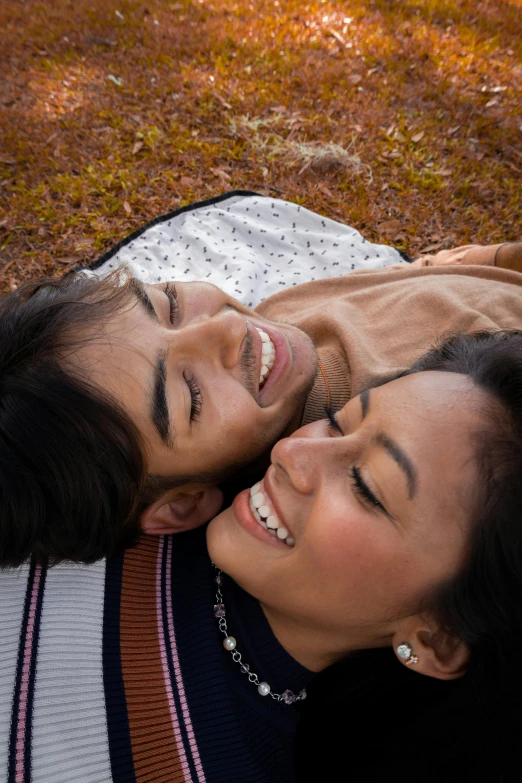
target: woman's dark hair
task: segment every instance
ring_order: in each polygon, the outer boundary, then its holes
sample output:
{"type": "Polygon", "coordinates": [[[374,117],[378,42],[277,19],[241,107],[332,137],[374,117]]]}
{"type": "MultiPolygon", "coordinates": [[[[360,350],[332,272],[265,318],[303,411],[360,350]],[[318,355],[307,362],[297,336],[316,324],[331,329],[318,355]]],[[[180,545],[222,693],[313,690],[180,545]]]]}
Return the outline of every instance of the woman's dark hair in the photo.
{"type": "Polygon", "coordinates": [[[364,774],[367,780],[396,779],[420,776],[421,781],[521,781],[522,763],[518,749],[522,712],[521,642],[522,638],[522,332],[483,332],[451,337],[422,357],[404,375],[427,371],[455,372],[468,376],[485,395],[484,426],[475,436],[480,480],[465,563],[457,576],[426,598],[422,609],[432,616],[440,628],[466,644],[471,655],[465,677],[451,683],[420,676],[400,665],[390,649],[362,652],[322,673],[311,687],[296,745],[298,780],[307,780],[320,772],[326,779],[345,763],[347,775],[364,774]]]}
{"type": "Polygon", "coordinates": [[[115,401],[79,374],[65,369],[66,357],[95,334],[97,325],[129,304],[132,279],[120,271],[102,280],[79,273],[59,279],[46,279],[25,285],[0,301],[0,566],[18,566],[31,555],[51,563],[66,559],[90,562],[110,554],[119,546],[132,544],[139,531],[136,510],[144,480],[144,464],[139,433],[129,418],[115,401]]]}

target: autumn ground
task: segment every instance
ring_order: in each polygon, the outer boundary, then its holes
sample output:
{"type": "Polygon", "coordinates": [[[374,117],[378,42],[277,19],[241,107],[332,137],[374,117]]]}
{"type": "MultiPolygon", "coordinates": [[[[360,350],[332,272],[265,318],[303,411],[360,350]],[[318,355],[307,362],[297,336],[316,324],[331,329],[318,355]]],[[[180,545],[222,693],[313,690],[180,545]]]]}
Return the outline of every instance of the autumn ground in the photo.
{"type": "Polygon", "coordinates": [[[7,0],[0,5],[0,281],[5,291],[34,276],[59,272],[93,258],[142,223],[177,206],[241,187],[295,201],[358,227],[370,239],[391,242],[413,253],[469,241],[496,242],[522,236],[522,0],[183,0],[174,3],[161,0],[7,0]]]}

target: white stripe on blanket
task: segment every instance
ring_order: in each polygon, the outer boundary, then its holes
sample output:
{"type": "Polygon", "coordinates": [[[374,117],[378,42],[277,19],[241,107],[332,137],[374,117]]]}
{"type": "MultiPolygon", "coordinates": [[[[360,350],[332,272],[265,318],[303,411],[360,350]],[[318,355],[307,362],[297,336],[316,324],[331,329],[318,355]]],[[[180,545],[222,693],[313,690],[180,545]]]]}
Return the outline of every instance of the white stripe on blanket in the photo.
{"type": "Polygon", "coordinates": [[[33,755],[33,780],[58,783],[105,783],[112,780],[109,754],[103,679],[102,643],[105,564],[104,560],[89,566],[66,564],[58,565],[48,571],[43,602],[35,692],[32,751],[33,755]]]}

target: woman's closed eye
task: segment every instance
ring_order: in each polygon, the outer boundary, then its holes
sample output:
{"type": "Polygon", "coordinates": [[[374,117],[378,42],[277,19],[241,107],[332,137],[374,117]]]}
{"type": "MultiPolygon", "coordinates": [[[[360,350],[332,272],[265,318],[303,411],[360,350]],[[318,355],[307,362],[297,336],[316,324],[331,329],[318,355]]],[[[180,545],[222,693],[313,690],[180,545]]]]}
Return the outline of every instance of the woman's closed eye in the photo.
{"type": "Polygon", "coordinates": [[[353,466],[350,471],[350,475],[352,482],[354,493],[361,498],[363,502],[372,506],[378,508],[387,513],[383,506],[377,499],[363,479],[360,472],[359,467],[353,466]]]}
{"type": "MultiPolygon", "coordinates": [[[[350,476],[354,492],[365,505],[380,509],[388,516],[390,516],[380,501],[375,496],[364,480],[358,467],[353,466],[350,470],[350,476]]],[[[337,434],[344,435],[342,428],[336,418],[336,413],[332,407],[328,406],[325,410],[329,423],[330,428],[337,434]]]]}
{"type": "Polygon", "coordinates": [[[177,325],[180,319],[180,309],[179,300],[175,283],[169,282],[164,285],[163,290],[167,297],[169,302],[169,314],[171,325],[177,325]]]}

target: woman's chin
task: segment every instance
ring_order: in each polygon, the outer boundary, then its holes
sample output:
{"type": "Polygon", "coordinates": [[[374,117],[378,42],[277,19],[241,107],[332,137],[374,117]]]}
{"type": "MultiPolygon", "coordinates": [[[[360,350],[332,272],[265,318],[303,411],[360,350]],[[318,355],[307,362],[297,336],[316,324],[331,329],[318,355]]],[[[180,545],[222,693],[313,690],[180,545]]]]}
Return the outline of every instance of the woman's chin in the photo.
{"type": "Polygon", "coordinates": [[[231,508],[227,508],[211,520],[207,527],[206,534],[207,547],[209,555],[213,563],[219,568],[226,571],[226,554],[230,549],[230,532],[232,512],[231,508]]]}

